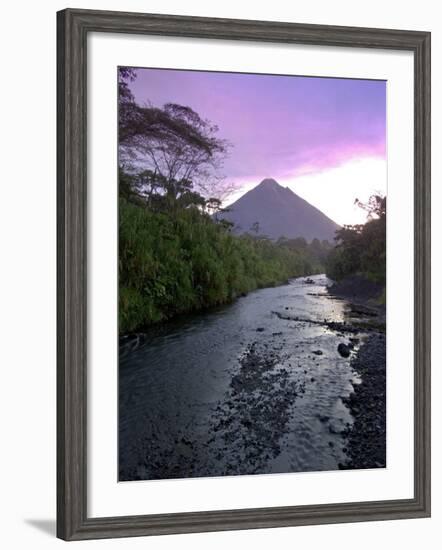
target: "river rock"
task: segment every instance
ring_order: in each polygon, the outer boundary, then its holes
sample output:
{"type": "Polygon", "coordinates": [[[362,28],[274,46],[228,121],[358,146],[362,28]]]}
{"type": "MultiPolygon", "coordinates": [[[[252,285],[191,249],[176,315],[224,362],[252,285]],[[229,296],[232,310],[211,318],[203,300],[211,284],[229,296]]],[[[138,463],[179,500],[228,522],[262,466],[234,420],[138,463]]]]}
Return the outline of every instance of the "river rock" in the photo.
{"type": "Polygon", "coordinates": [[[340,343],[337,348],[338,353],[339,353],[342,357],[347,358],[350,356],[350,349],[346,344],[342,343],[340,343]]]}

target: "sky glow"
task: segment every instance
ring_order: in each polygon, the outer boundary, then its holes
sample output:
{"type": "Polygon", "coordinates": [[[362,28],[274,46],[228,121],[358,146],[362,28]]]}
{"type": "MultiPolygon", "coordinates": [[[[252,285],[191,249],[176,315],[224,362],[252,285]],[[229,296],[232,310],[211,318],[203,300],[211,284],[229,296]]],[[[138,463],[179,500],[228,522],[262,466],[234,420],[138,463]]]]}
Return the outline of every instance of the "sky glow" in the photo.
{"type": "Polygon", "coordinates": [[[274,178],[282,185],[288,187],[340,224],[364,223],[365,213],[353,204],[356,198],[365,201],[373,193],[387,194],[386,139],[386,81],[189,71],[157,69],[137,69],[137,79],[129,85],[137,102],[159,107],[169,102],[187,105],[219,127],[219,137],[229,140],[232,147],[223,169],[227,181],[233,183],[237,190],[224,204],[231,203],[266,177],[274,178]]]}

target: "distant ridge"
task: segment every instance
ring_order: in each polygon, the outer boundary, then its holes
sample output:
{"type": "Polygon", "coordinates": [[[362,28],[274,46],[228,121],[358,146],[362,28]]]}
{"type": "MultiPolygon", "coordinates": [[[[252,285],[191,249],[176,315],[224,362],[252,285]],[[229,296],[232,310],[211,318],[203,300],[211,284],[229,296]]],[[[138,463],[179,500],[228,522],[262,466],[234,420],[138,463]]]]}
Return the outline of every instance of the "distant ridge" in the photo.
{"type": "Polygon", "coordinates": [[[283,187],[271,178],[266,178],[258,185],[246,193],[234,203],[228,207],[228,212],[217,215],[235,224],[233,230],[237,233],[249,232],[267,236],[273,240],[283,236],[289,238],[303,237],[309,241],[315,239],[333,241],[336,230],[341,227],[334,222],[319,210],[300,197],[287,187],[283,187]]]}

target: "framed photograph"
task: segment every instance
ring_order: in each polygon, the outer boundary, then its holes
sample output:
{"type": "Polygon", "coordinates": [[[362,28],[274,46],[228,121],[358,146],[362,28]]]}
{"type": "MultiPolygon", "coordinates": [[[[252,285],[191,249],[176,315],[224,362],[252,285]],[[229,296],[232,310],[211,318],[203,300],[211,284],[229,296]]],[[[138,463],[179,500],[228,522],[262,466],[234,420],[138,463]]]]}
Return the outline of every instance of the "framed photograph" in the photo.
{"type": "Polygon", "coordinates": [[[430,516],[430,35],[424,32],[67,9],[58,13],[58,256],[57,533],[61,539],[72,540],[424,517],[430,516]]]}

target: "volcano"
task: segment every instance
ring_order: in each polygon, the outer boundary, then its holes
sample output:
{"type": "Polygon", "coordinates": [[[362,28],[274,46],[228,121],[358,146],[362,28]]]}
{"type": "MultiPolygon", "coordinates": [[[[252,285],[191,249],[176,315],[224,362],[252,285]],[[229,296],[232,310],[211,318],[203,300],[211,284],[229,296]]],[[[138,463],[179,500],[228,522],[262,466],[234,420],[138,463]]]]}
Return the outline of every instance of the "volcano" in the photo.
{"type": "Polygon", "coordinates": [[[238,234],[246,232],[263,236],[275,240],[281,237],[292,238],[302,237],[309,241],[315,239],[333,241],[336,231],[341,227],[318,209],[300,197],[287,187],[283,187],[273,179],[267,178],[230,205],[225,212],[217,214],[217,217],[225,219],[234,224],[233,231],[238,234]]]}

